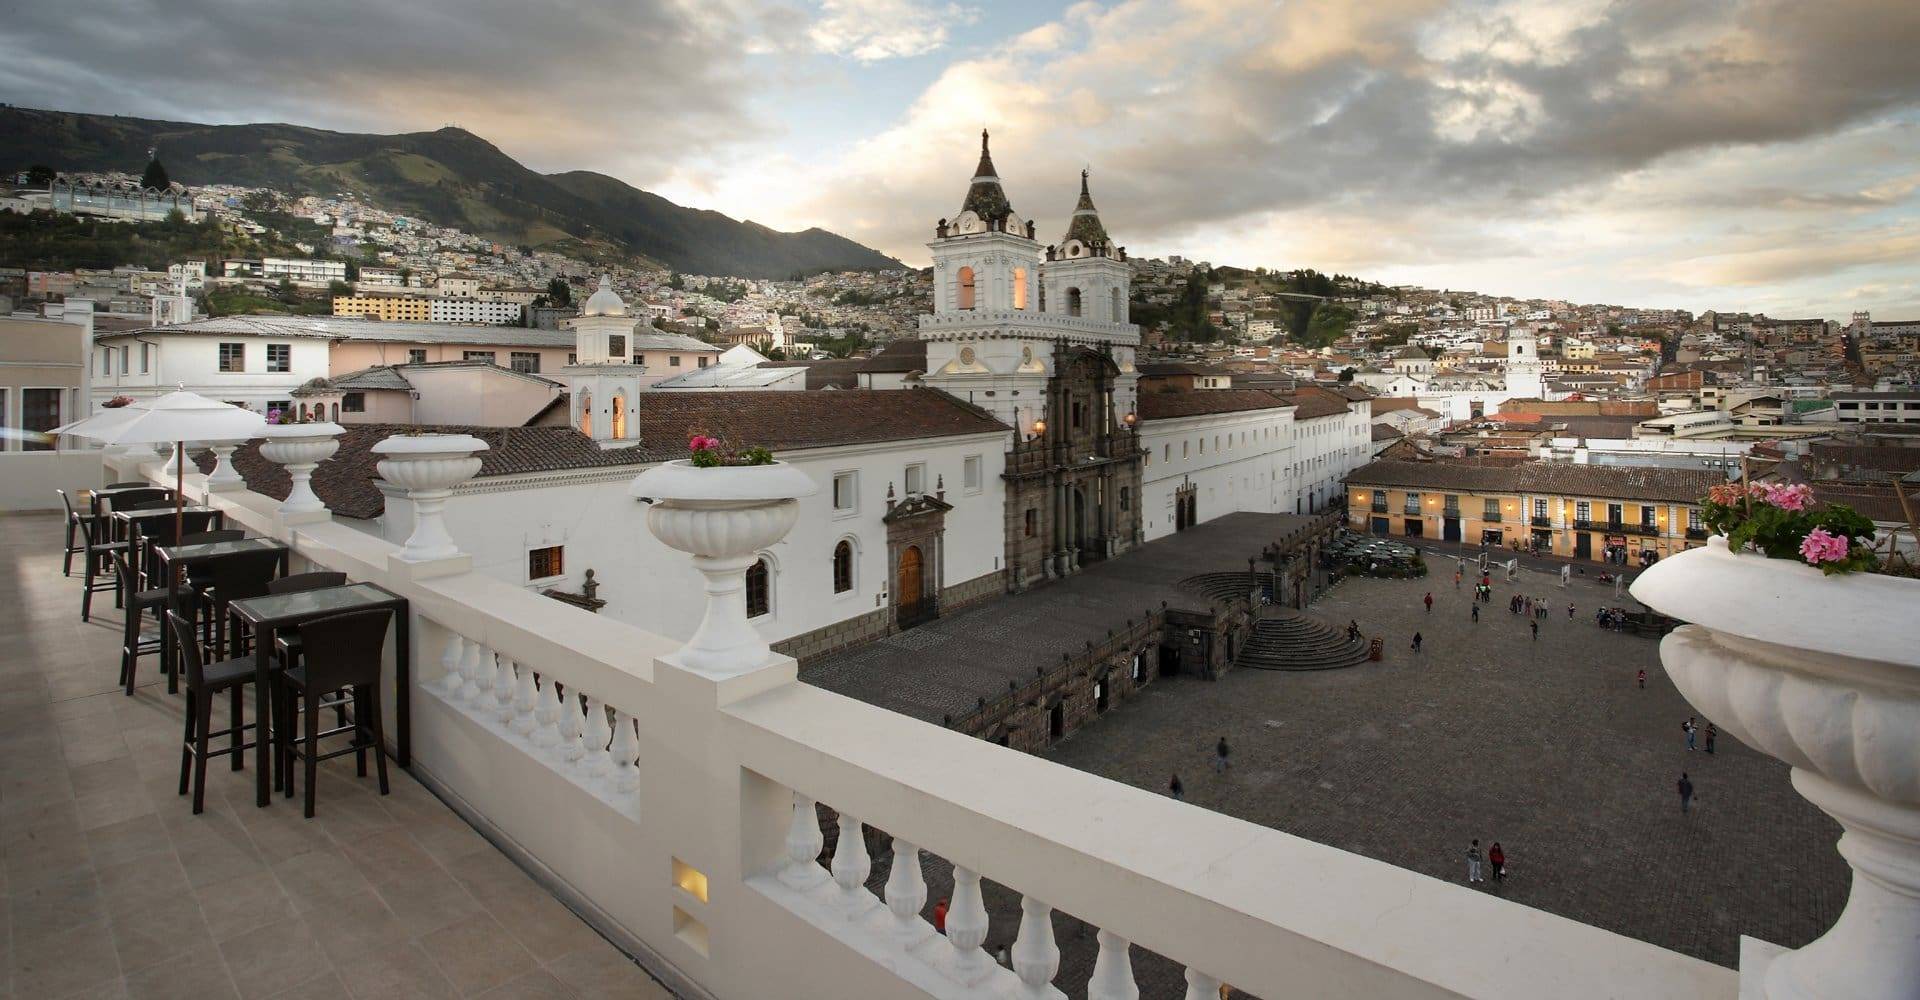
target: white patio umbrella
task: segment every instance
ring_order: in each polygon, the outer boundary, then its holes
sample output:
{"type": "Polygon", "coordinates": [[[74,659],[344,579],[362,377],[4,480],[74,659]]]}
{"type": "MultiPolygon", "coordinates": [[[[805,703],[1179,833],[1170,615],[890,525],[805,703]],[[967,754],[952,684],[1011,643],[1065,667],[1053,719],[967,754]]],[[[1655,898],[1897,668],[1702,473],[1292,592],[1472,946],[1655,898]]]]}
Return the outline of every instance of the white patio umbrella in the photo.
{"type": "Polygon", "coordinates": [[[180,533],[183,517],[184,444],[188,441],[244,441],[261,434],[266,425],[264,417],[249,410],[181,390],[160,397],[110,409],[56,429],[60,433],[76,434],[109,444],[147,444],[174,443],[176,450],[176,536],[180,533]]]}

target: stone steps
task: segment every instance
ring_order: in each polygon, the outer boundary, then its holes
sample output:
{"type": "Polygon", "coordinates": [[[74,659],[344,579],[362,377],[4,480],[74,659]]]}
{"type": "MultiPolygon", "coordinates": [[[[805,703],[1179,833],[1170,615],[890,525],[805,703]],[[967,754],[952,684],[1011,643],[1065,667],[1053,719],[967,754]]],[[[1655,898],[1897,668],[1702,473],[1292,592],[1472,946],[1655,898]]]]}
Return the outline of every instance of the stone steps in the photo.
{"type": "Polygon", "coordinates": [[[1234,665],[1259,669],[1293,671],[1335,669],[1354,666],[1366,660],[1368,647],[1365,640],[1348,642],[1343,632],[1298,612],[1280,610],[1269,612],[1255,623],[1252,636],[1236,657],[1234,665]]]}

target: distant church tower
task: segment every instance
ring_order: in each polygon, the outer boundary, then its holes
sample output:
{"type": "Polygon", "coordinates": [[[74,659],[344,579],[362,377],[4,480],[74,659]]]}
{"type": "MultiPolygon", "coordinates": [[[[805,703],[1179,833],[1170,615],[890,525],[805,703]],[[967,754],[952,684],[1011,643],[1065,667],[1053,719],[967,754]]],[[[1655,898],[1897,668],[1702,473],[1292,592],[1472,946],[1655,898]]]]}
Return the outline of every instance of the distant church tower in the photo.
{"type": "Polygon", "coordinates": [[[636,324],[619,295],[611,288],[608,276],[601,276],[597,290],[586,301],[579,316],[567,321],[576,336],[575,359],[561,371],[569,389],[570,424],[604,448],[630,446],[640,442],[637,407],[644,367],[631,363],[630,340],[636,324]]]}
{"type": "Polygon", "coordinates": [[[1544,369],[1538,355],[1538,340],[1531,327],[1516,327],[1509,331],[1507,339],[1508,353],[1505,378],[1506,390],[1511,398],[1545,398],[1544,369]]]}
{"type": "Polygon", "coordinates": [[[1108,239],[1082,178],[1081,197],[1062,248],[1042,249],[1034,238],[1035,226],[1014,213],[991,159],[987,132],[982,132],[980,158],[958,215],[937,223],[932,243],[934,310],[920,320],[920,336],[927,344],[927,369],[921,382],[982,407],[1015,429],[1015,446],[1007,457],[1007,562],[1010,586],[1020,590],[1033,581],[1064,575],[1130,547],[1142,539],[1139,503],[1142,463],[1135,429],[1138,329],[1126,320],[1130,268],[1108,239]]]}

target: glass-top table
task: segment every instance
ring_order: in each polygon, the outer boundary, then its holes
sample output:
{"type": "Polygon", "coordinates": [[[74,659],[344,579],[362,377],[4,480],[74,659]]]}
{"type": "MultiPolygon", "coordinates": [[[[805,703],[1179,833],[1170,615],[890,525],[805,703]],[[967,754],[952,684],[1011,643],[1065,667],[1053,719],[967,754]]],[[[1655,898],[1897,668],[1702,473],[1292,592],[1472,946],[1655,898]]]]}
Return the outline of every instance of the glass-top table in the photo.
{"type": "MultiPolygon", "coordinates": [[[[192,606],[196,595],[191,589],[182,595],[180,581],[187,567],[215,562],[224,557],[253,552],[279,552],[278,574],[284,576],[288,572],[290,551],[288,544],[269,538],[247,538],[237,540],[187,545],[155,546],[153,552],[156,562],[156,570],[165,580],[168,593],[167,608],[185,612],[192,621],[198,613],[192,606]]],[[[169,629],[162,634],[162,668],[169,680],[169,693],[177,692],[178,672],[172,669],[174,646],[169,629]]]]}
{"type": "MultiPolygon", "coordinates": [[[[408,600],[372,583],[354,583],[341,586],[237,600],[228,605],[230,612],[252,626],[256,665],[255,708],[257,720],[271,719],[268,705],[271,662],[276,632],[296,628],[304,622],[344,613],[387,607],[395,609],[394,643],[395,655],[395,763],[402,768],[410,767],[410,617],[408,600]]],[[[256,777],[257,805],[266,806],[271,798],[271,776],[268,749],[271,739],[256,740],[256,777]]]]}

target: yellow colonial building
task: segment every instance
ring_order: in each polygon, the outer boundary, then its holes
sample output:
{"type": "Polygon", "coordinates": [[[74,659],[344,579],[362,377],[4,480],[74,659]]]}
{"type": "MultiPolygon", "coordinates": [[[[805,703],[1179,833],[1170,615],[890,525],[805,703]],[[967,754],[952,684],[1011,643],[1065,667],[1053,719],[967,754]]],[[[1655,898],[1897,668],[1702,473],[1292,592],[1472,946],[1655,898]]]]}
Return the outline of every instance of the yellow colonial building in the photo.
{"type": "Polygon", "coordinates": [[[1710,487],[1725,481],[1723,473],[1702,470],[1567,464],[1484,465],[1444,460],[1431,462],[1379,461],[1359,468],[1348,476],[1349,524],[1354,530],[1379,535],[1428,538],[1478,548],[1535,548],[1538,552],[1596,561],[1637,561],[1644,551],[1666,556],[1704,543],[1707,536],[1698,505],[1710,487]]]}
{"type": "Polygon", "coordinates": [[[431,305],[429,299],[402,295],[336,295],[333,299],[333,315],[340,317],[367,317],[389,322],[429,322],[431,305]]]}

